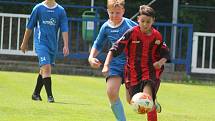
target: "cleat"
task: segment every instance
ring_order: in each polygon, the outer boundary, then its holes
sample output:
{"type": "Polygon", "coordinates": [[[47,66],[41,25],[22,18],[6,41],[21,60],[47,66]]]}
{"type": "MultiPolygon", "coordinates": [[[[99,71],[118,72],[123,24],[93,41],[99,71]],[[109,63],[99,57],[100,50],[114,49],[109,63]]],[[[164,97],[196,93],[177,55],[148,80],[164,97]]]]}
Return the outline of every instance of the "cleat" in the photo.
{"type": "Polygon", "coordinates": [[[161,113],[162,109],[160,104],[156,101],[155,103],[156,109],[156,111],[157,113],[161,113]]]}
{"type": "Polygon", "coordinates": [[[38,101],[42,101],[42,99],[40,95],[33,94],[32,96],[32,100],[38,101]]]}
{"type": "Polygon", "coordinates": [[[54,97],[52,96],[48,96],[48,102],[50,103],[54,103],[55,101],[54,102],[54,97]]]}

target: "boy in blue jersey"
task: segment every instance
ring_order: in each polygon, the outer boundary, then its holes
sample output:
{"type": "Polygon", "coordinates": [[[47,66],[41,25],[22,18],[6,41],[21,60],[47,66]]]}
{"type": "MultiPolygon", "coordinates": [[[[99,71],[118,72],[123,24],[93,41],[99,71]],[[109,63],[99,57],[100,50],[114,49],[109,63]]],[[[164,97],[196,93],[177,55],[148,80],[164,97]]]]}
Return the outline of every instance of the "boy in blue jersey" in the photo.
{"type": "MultiPolygon", "coordinates": [[[[136,25],[137,24],[129,19],[123,17],[125,11],[124,7],[125,1],[123,0],[108,0],[107,3],[107,9],[109,17],[109,20],[104,23],[100,29],[100,31],[92,47],[88,60],[92,68],[99,68],[101,64],[101,62],[96,58],[99,53],[106,42],[107,41],[113,43],[117,40],[129,29],[136,25]]],[[[118,57],[113,59],[110,65],[110,69],[109,73],[106,78],[107,88],[107,93],[111,106],[111,108],[117,120],[118,121],[126,121],[123,106],[120,100],[119,95],[119,90],[121,85],[124,81],[123,82],[124,65],[126,60],[125,59],[125,55],[124,53],[119,56],[118,57]]]]}
{"type": "Polygon", "coordinates": [[[63,52],[64,56],[68,55],[69,54],[68,43],[68,20],[64,8],[55,2],[55,0],[46,0],[34,7],[32,12],[28,23],[26,29],[21,46],[21,50],[24,54],[27,51],[28,47],[28,41],[31,35],[33,28],[34,30],[34,40],[35,50],[38,57],[40,69],[36,84],[35,89],[32,96],[32,100],[42,100],[40,94],[41,90],[44,84],[48,99],[50,103],[54,102],[54,98],[52,93],[51,78],[51,65],[54,65],[55,57],[58,50],[57,34],[59,29],[61,30],[64,42],[63,52]]]}

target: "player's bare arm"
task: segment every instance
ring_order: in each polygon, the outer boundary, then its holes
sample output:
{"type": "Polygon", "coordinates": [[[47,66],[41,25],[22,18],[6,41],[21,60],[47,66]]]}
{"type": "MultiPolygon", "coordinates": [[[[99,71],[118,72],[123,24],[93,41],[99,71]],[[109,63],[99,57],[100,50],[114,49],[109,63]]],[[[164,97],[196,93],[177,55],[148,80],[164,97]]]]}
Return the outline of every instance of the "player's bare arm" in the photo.
{"type": "Polygon", "coordinates": [[[161,58],[161,59],[153,64],[153,66],[157,69],[159,69],[166,63],[167,59],[165,58],[161,58]]]}
{"type": "Polygon", "coordinates": [[[23,53],[27,52],[28,48],[28,42],[31,35],[32,31],[31,29],[26,29],[23,39],[22,43],[20,47],[20,48],[23,53]]]}
{"type": "Polygon", "coordinates": [[[113,55],[112,51],[109,51],[108,55],[107,56],[103,67],[102,72],[104,76],[107,76],[109,69],[109,65],[113,57],[113,55]]]}
{"type": "Polygon", "coordinates": [[[92,48],[90,54],[88,58],[88,62],[89,62],[92,68],[99,68],[101,66],[101,62],[95,57],[99,54],[98,50],[97,50],[94,48],[92,48]]]}
{"type": "Polygon", "coordinates": [[[63,52],[64,56],[67,56],[69,54],[68,41],[68,32],[62,32],[62,34],[64,42],[63,52]]]}

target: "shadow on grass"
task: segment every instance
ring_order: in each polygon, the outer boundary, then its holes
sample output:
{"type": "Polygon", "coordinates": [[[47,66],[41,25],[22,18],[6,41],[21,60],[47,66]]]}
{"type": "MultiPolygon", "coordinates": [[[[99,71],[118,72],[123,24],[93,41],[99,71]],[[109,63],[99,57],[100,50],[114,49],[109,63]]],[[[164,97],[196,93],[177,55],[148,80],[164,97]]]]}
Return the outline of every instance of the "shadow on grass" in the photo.
{"type": "Polygon", "coordinates": [[[67,102],[55,101],[54,104],[65,104],[78,105],[92,105],[88,103],[89,104],[85,103],[73,103],[67,102]]]}

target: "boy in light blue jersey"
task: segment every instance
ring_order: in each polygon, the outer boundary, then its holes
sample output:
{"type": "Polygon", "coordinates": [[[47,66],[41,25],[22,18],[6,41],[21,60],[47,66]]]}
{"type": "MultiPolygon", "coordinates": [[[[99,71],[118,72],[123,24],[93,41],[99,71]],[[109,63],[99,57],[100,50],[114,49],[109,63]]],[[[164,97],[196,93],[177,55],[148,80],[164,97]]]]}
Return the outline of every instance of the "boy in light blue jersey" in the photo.
{"type": "MultiPolygon", "coordinates": [[[[92,47],[88,60],[92,68],[99,68],[101,64],[101,62],[96,58],[99,53],[102,49],[104,45],[107,41],[113,43],[117,40],[129,29],[136,25],[137,24],[129,19],[123,17],[125,11],[124,6],[125,3],[124,0],[108,0],[107,5],[107,9],[109,17],[109,20],[104,23],[100,29],[100,31],[92,47]]],[[[119,56],[118,57],[113,59],[110,65],[110,69],[109,73],[106,78],[107,88],[107,93],[111,106],[112,111],[114,114],[117,121],[126,121],[126,118],[124,112],[123,106],[120,100],[119,95],[119,90],[121,85],[124,81],[123,82],[124,65],[126,60],[125,55],[124,53],[119,56]]]]}
{"type": "Polygon", "coordinates": [[[58,46],[57,37],[59,28],[61,30],[64,42],[63,52],[64,56],[68,55],[69,54],[68,43],[68,20],[64,8],[55,2],[55,0],[46,0],[41,3],[37,4],[33,9],[28,23],[26,29],[21,46],[21,51],[25,53],[27,51],[28,47],[28,41],[31,35],[33,28],[34,30],[34,40],[35,50],[38,57],[40,69],[35,89],[32,96],[32,99],[37,101],[38,100],[42,100],[40,94],[43,85],[44,85],[47,93],[48,101],[49,102],[54,102],[53,93],[52,95],[51,76],[51,65],[55,65],[55,57],[58,51],[58,46]]]}

